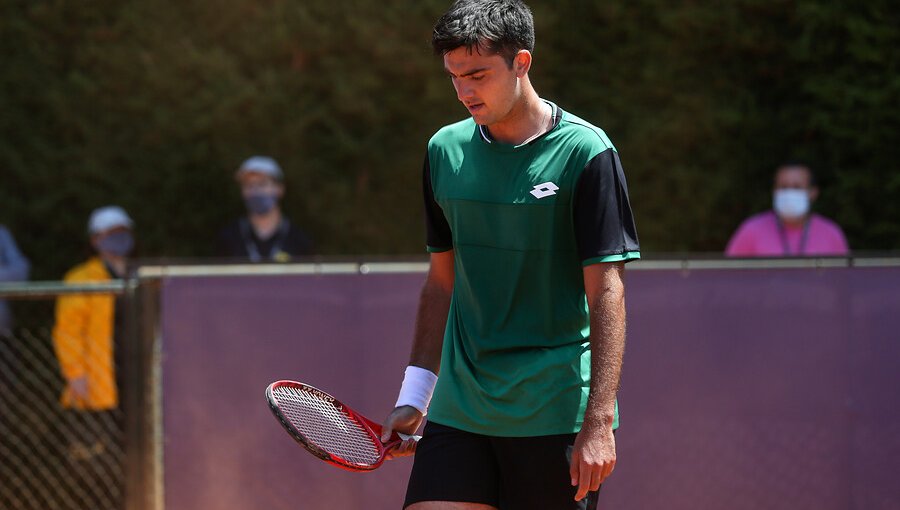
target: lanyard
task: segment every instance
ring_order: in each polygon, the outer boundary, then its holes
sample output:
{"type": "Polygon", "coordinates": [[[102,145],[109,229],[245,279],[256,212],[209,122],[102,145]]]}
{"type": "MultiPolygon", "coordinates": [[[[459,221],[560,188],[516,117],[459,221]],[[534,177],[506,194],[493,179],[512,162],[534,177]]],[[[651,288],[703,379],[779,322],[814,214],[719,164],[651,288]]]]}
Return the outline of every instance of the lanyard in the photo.
{"type": "MultiPolygon", "coordinates": [[[[779,219],[776,214],[776,221],[783,248],[784,255],[788,256],[791,255],[790,247],[787,236],[786,230],[780,218],[779,219]]],[[[811,221],[811,217],[805,221],[799,247],[796,255],[803,255],[806,247],[809,231],[811,221]]]]}
{"type": "MultiPolygon", "coordinates": [[[[259,251],[254,236],[251,231],[251,227],[249,221],[245,218],[241,218],[240,223],[240,231],[249,259],[253,262],[258,262],[262,260],[262,256],[259,251]]],[[[275,255],[281,252],[281,247],[286,236],[289,224],[285,218],[282,218],[274,235],[274,242],[269,254],[270,258],[275,255]]]]}

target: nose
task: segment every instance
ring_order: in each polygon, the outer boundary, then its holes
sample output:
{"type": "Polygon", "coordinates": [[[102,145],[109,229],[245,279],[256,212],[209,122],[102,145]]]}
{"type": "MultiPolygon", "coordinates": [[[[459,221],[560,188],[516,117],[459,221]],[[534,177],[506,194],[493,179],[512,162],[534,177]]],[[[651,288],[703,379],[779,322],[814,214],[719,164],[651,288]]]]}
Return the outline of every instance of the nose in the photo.
{"type": "Polygon", "coordinates": [[[471,86],[466,85],[465,80],[454,80],[453,84],[457,94],[458,98],[461,102],[465,102],[474,96],[472,94],[473,90],[471,86]]]}

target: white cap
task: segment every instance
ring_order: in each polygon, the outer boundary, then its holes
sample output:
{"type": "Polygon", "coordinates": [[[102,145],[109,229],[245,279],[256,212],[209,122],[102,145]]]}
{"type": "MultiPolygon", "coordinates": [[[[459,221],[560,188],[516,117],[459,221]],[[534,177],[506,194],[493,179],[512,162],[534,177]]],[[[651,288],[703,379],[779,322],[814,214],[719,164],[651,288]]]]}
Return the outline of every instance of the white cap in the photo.
{"type": "Polygon", "coordinates": [[[238,169],[236,175],[238,177],[245,173],[254,172],[266,175],[280,181],[284,178],[281,168],[273,158],[265,156],[253,156],[244,161],[238,169]]]}
{"type": "Polygon", "coordinates": [[[133,220],[128,215],[125,210],[118,206],[111,205],[95,209],[91,214],[88,224],[88,233],[94,234],[118,227],[123,227],[132,228],[133,224],[133,220]]]}

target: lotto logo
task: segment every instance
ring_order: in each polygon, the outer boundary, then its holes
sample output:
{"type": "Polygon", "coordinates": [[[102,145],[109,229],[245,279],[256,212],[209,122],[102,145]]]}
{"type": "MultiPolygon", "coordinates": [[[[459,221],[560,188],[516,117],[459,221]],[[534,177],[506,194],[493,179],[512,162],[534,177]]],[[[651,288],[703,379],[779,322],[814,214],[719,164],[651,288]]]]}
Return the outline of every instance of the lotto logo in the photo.
{"type": "Polygon", "coordinates": [[[553,183],[548,181],[534,186],[534,189],[530,193],[537,198],[540,199],[548,196],[555,195],[557,190],[559,189],[558,186],[553,183]]]}

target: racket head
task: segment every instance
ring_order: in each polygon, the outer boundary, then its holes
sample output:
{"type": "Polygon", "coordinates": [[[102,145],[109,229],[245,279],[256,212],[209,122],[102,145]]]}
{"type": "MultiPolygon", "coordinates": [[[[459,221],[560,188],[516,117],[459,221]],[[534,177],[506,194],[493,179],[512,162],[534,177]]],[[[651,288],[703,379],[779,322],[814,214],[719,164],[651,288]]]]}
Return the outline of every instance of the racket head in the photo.
{"type": "Polygon", "coordinates": [[[308,451],[325,462],[350,471],[371,471],[383,464],[386,447],[380,440],[381,427],[353,410],[328,393],[305,383],[287,380],[272,382],[266,389],[266,396],[270,409],[291,437],[308,451]]]}

